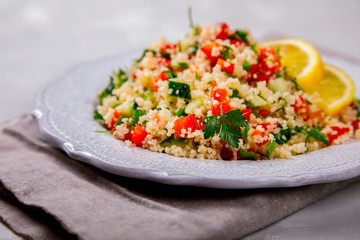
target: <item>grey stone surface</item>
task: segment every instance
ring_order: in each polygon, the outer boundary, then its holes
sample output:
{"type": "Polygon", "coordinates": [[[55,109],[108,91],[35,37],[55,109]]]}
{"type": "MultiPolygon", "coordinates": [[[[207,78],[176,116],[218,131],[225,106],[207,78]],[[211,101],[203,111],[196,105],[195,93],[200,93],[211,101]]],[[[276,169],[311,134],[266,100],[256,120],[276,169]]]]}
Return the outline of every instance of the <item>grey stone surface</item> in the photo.
{"type": "MultiPolygon", "coordinates": [[[[360,38],[360,32],[357,25],[360,21],[360,1],[356,0],[320,0],[288,1],[284,0],[232,1],[208,0],[187,1],[143,0],[122,1],[116,0],[101,1],[39,0],[0,0],[0,119],[12,117],[24,112],[30,112],[33,106],[34,92],[54,77],[60,75],[71,66],[80,62],[115,54],[131,49],[144,47],[148,42],[156,40],[160,34],[172,40],[182,37],[188,28],[187,7],[192,5],[194,20],[199,23],[227,21],[233,27],[249,27],[256,37],[260,38],[270,32],[277,32],[287,36],[304,38],[323,48],[330,49],[360,60],[360,49],[358,45],[360,38]]],[[[360,234],[360,207],[360,184],[356,184],[325,199],[254,235],[252,239],[356,239],[360,234]]],[[[18,239],[8,231],[4,227],[0,227],[0,239],[18,239]]]]}

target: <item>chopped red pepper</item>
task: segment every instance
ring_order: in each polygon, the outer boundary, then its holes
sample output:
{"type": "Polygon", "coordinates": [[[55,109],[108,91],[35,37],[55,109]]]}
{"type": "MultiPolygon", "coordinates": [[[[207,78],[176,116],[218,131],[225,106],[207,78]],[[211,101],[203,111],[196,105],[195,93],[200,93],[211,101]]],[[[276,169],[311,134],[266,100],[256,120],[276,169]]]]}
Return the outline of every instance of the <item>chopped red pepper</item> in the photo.
{"type": "Polygon", "coordinates": [[[191,114],[191,115],[179,118],[175,120],[174,124],[174,128],[175,132],[174,134],[176,138],[181,138],[181,130],[184,129],[187,131],[190,127],[191,132],[193,132],[196,130],[200,129],[200,127],[195,115],[196,114],[191,114]]]}
{"type": "Polygon", "coordinates": [[[300,94],[295,100],[295,104],[291,105],[293,107],[295,112],[300,115],[309,113],[310,112],[310,108],[308,104],[306,102],[300,94]]]}
{"type": "Polygon", "coordinates": [[[281,63],[279,58],[274,47],[268,47],[266,48],[261,48],[259,51],[259,60],[258,64],[251,65],[251,69],[248,73],[248,80],[251,81],[265,81],[268,83],[271,77],[275,75],[275,71],[280,71],[281,69],[281,63]]]}
{"type": "Polygon", "coordinates": [[[225,102],[220,102],[214,105],[212,105],[212,109],[211,107],[212,113],[214,115],[219,115],[221,114],[220,109],[221,107],[223,114],[230,111],[230,105],[228,101],[223,101],[225,102]]]}
{"type": "Polygon", "coordinates": [[[219,23],[220,27],[221,27],[221,31],[219,33],[216,37],[216,39],[218,39],[225,40],[229,35],[229,28],[228,24],[223,22],[224,23],[219,23]]]}
{"type": "Polygon", "coordinates": [[[146,132],[145,128],[141,126],[138,124],[136,124],[135,128],[132,135],[131,140],[134,143],[138,146],[141,147],[142,145],[142,143],[146,137],[148,133],[146,132]]]}
{"type": "Polygon", "coordinates": [[[335,140],[339,137],[349,132],[351,128],[345,127],[331,126],[333,127],[329,127],[334,131],[336,132],[334,133],[329,133],[327,134],[329,141],[330,144],[332,144],[334,140],[335,140]]]}
{"type": "Polygon", "coordinates": [[[217,88],[216,90],[212,91],[211,92],[211,98],[213,98],[213,99],[218,101],[221,102],[225,100],[227,96],[227,93],[226,89],[217,88]]]}
{"type": "Polygon", "coordinates": [[[224,59],[220,58],[217,60],[217,64],[220,65],[223,70],[229,73],[233,73],[234,69],[234,63],[232,63],[224,59]]]}
{"type": "Polygon", "coordinates": [[[113,113],[113,115],[110,122],[108,123],[107,124],[107,128],[111,130],[114,128],[118,120],[122,115],[122,113],[119,113],[116,109],[113,113]]]}
{"type": "Polygon", "coordinates": [[[214,42],[203,45],[200,49],[207,57],[210,61],[212,66],[216,65],[216,64],[218,57],[219,56],[212,56],[212,54],[211,54],[214,47],[219,47],[221,46],[218,42],[214,41],[214,42]]]}
{"type": "Polygon", "coordinates": [[[156,56],[154,57],[159,65],[165,67],[169,69],[171,69],[171,61],[169,59],[162,57],[156,56]]]}
{"type": "Polygon", "coordinates": [[[241,111],[243,112],[242,116],[245,117],[249,122],[251,113],[251,108],[247,108],[241,111]]]}
{"type": "Polygon", "coordinates": [[[319,111],[308,113],[304,119],[306,121],[311,120],[317,118],[321,116],[322,112],[320,109],[319,111]]]}
{"type": "Polygon", "coordinates": [[[267,71],[269,71],[273,73],[276,71],[274,70],[280,70],[281,68],[281,63],[279,58],[274,47],[268,47],[264,48],[260,48],[259,51],[259,64],[261,69],[266,72],[267,71]]]}
{"type": "Polygon", "coordinates": [[[158,90],[158,86],[157,82],[160,80],[165,81],[169,80],[168,79],[164,71],[161,72],[161,73],[152,77],[149,82],[150,82],[150,84],[155,92],[159,91],[158,90]]]}
{"type": "Polygon", "coordinates": [[[259,115],[264,118],[268,117],[271,113],[271,112],[265,109],[260,109],[258,112],[259,115]]]}
{"type": "Polygon", "coordinates": [[[163,46],[159,49],[161,52],[168,50],[176,49],[178,45],[179,44],[174,43],[174,44],[169,43],[163,46]]]}
{"type": "MultiPolygon", "coordinates": [[[[256,129],[254,129],[253,133],[251,135],[252,137],[259,136],[262,138],[266,137],[265,136],[264,133],[263,133],[260,131],[256,129]]],[[[260,142],[256,142],[257,145],[260,146],[267,143],[269,141],[268,139],[264,139],[264,140],[260,142]]]]}
{"type": "Polygon", "coordinates": [[[354,132],[355,131],[359,129],[359,127],[360,119],[358,119],[356,120],[351,123],[353,127],[354,132]]]}
{"type": "Polygon", "coordinates": [[[237,45],[238,46],[244,43],[242,42],[244,41],[240,40],[234,39],[230,39],[230,44],[237,45]]]}

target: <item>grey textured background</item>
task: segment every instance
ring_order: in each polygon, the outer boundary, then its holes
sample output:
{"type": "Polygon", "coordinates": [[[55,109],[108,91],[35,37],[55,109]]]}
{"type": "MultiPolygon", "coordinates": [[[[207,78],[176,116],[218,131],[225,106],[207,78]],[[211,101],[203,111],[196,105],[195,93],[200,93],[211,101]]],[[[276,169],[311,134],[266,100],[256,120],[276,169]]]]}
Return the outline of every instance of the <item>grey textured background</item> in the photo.
{"type": "MultiPolygon", "coordinates": [[[[150,1],[133,0],[129,1],[111,0],[107,1],[63,0],[0,0],[0,119],[10,118],[24,112],[32,111],[34,93],[53,78],[60,75],[69,68],[78,63],[118,53],[135,48],[143,48],[148,42],[157,40],[160,34],[171,40],[175,40],[183,36],[188,29],[187,9],[191,4],[195,23],[199,24],[224,21],[234,28],[249,27],[257,39],[274,32],[287,36],[304,38],[319,47],[337,52],[360,61],[360,50],[358,46],[360,38],[358,27],[360,20],[360,0],[310,0],[296,1],[292,0],[224,1],[217,0],[177,1],[154,0],[150,1]]],[[[357,183],[329,197],[310,206],[266,229],[252,235],[247,239],[358,239],[360,235],[360,183],[357,183]]],[[[18,239],[6,227],[0,224],[0,240],[9,239],[18,239]]]]}

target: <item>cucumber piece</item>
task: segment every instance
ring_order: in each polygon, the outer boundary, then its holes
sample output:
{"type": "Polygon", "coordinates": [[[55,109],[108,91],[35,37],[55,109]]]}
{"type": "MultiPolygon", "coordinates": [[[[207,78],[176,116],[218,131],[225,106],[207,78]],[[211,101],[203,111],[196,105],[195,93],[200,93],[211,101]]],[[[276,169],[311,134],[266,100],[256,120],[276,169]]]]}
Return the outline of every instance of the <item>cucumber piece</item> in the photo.
{"type": "Polygon", "coordinates": [[[278,78],[272,81],[268,84],[268,88],[274,92],[280,92],[282,93],[287,92],[289,91],[289,87],[288,83],[285,79],[281,77],[282,78],[278,78]]]}
{"type": "Polygon", "coordinates": [[[151,102],[155,102],[155,98],[154,93],[155,92],[151,91],[149,92],[148,92],[145,94],[143,99],[145,100],[149,100],[151,102]]]}
{"type": "Polygon", "coordinates": [[[121,104],[120,105],[116,107],[116,110],[120,113],[124,114],[126,117],[130,117],[131,115],[134,103],[134,100],[127,100],[121,104]]]}
{"type": "Polygon", "coordinates": [[[262,106],[267,104],[267,103],[263,98],[258,95],[253,94],[254,98],[251,101],[251,102],[255,108],[256,107],[262,106]]]}
{"type": "Polygon", "coordinates": [[[166,140],[159,144],[161,145],[161,146],[165,148],[169,148],[173,145],[175,145],[179,147],[183,148],[187,145],[187,141],[186,143],[185,139],[179,139],[174,137],[170,137],[170,138],[166,140]]]}
{"type": "Polygon", "coordinates": [[[187,105],[185,109],[185,113],[191,115],[189,114],[194,114],[195,110],[196,109],[200,107],[203,103],[203,100],[200,98],[192,100],[188,105],[187,105]]]}

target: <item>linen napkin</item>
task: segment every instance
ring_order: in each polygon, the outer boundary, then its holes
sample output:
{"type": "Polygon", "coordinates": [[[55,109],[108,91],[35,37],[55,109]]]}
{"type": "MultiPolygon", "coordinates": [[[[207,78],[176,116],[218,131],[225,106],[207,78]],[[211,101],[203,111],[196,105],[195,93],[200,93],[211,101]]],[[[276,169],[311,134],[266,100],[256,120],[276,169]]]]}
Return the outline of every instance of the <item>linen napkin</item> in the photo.
{"type": "Polygon", "coordinates": [[[217,189],[183,186],[171,186],[153,182],[122,177],[110,174],[68,157],[64,152],[48,143],[43,135],[39,132],[37,122],[31,114],[25,114],[10,121],[0,122],[0,219],[20,236],[30,239],[238,239],[264,227],[346,186],[360,178],[338,182],[290,188],[238,190],[217,189]]]}

